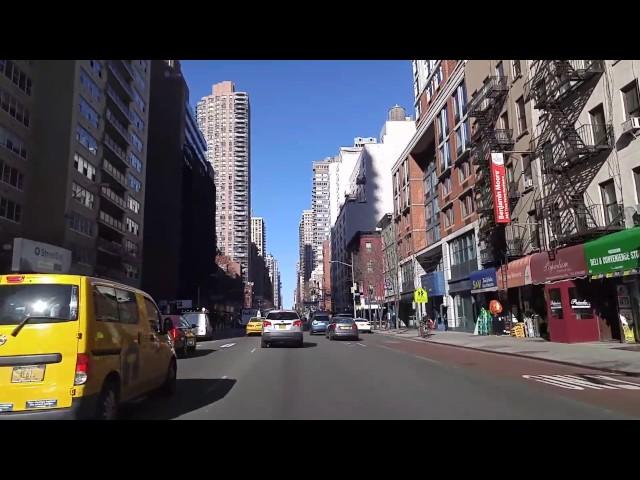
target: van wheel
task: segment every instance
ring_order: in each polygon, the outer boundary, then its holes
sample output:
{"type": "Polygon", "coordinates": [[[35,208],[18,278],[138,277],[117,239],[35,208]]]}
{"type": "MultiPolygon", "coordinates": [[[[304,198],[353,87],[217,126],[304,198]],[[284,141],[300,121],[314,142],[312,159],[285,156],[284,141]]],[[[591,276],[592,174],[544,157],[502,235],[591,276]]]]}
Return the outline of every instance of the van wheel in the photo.
{"type": "Polygon", "coordinates": [[[114,420],[118,418],[119,402],[119,395],[116,383],[113,379],[107,379],[99,396],[96,415],[96,419],[101,420],[114,420]]]}
{"type": "Polygon", "coordinates": [[[163,385],[161,391],[164,396],[171,396],[175,393],[176,389],[177,379],[177,370],[176,363],[173,358],[170,363],[169,367],[167,371],[167,376],[163,385]]]}

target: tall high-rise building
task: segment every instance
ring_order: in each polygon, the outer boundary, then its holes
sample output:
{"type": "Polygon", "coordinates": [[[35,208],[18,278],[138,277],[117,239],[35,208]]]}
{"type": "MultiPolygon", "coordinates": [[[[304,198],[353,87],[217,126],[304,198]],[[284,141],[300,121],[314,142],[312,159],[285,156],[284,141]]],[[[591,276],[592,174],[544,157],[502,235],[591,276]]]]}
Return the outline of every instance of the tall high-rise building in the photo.
{"type": "Polygon", "coordinates": [[[257,249],[259,255],[265,257],[266,247],[266,228],[264,220],[262,217],[251,217],[251,241],[256,245],[257,249]]]}
{"type": "MultiPolygon", "coordinates": [[[[149,62],[145,60],[0,60],[0,93],[2,109],[0,116],[0,159],[2,166],[2,181],[10,186],[0,190],[0,210],[3,251],[10,253],[12,238],[22,237],[72,251],[69,273],[95,275],[139,286],[141,272],[149,93],[149,62]]],[[[8,255],[3,258],[4,267],[9,270],[8,255]]]]}
{"type": "Polygon", "coordinates": [[[273,290],[273,302],[274,308],[281,308],[281,301],[280,303],[281,295],[280,272],[279,270],[278,261],[272,254],[266,254],[265,260],[273,290]]]}
{"type": "Polygon", "coordinates": [[[211,95],[203,97],[197,105],[197,118],[199,127],[207,142],[207,157],[214,167],[216,191],[216,234],[219,250],[241,264],[244,282],[249,280],[250,256],[250,120],[249,95],[245,92],[236,92],[233,82],[224,81],[213,85],[211,95]]]}
{"type": "Polygon", "coordinates": [[[313,210],[309,209],[303,210],[303,211],[299,225],[299,251],[300,271],[304,282],[308,281],[314,268],[314,255],[313,250],[314,234],[313,210]]]}
{"type": "Polygon", "coordinates": [[[313,245],[316,266],[322,264],[322,242],[330,237],[330,207],[329,166],[332,159],[329,158],[322,161],[313,162],[312,199],[312,207],[314,218],[314,236],[313,245]]]}

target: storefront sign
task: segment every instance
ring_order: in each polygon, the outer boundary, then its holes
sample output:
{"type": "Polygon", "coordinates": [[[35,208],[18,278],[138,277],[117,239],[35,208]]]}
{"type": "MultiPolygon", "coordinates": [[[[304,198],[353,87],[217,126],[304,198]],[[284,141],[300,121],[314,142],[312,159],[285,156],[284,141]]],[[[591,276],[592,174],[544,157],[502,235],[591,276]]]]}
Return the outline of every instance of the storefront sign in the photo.
{"type": "Polygon", "coordinates": [[[603,236],[584,245],[586,260],[587,258],[588,272],[591,275],[596,275],[637,269],[640,264],[640,227],[636,227],[608,235],[603,236]]]}
{"type": "Polygon", "coordinates": [[[13,247],[12,270],[20,272],[55,273],[63,274],[69,272],[73,253],[69,250],[58,246],[18,237],[14,239],[13,247]]]}
{"type": "Polygon", "coordinates": [[[497,273],[497,278],[498,288],[501,290],[505,290],[511,288],[521,287],[532,283],[531,270],[531,255],[512,261],[505,265],[501,266],[497,273]],[[506,286],[505,283],[505,269],[506,271],[506,286]]]}
{"type": "Polygon", "coordinates": [[[571,308],[575,310],[576,309],[591,309],[591,304],[589,301],[585,300],[579,300],[575,298],[571,298],[571,308]]]}
{"type": "Polygon", "coordinates": [[[506,177],[505,172],[504,157],[503,153],[492,153],[490,170],[491,176],[491,184],[493,197],[495,221],[498,224],[505,224],[510,223],[510,213],[507,192],[506,177]]]}
{"type": "Polygon", "coordinates": [[[495,268],[490,268],[482,270],[471,272],[470,276],[470,280],[472,285],[471,293],[478,293],[492,291],[497,291],[497,285],[496,272],[495,268]]]}
{"type": "Polygon", "coordinates": [[[555,259],[551,260],[547,252],[537,253],[531,256],[531,277],[532,283],[537,284],[548,283],[566,279],[586,277],[587,273],[587,267],[584,254],[584,245],[581,244],[558,250],[555,255],[555,259]]]}

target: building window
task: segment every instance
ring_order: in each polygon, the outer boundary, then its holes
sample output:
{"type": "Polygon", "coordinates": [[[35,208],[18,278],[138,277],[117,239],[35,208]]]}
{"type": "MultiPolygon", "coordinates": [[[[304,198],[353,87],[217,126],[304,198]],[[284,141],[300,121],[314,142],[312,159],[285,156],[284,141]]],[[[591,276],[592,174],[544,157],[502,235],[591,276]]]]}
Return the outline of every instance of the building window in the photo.
{"type": "Polygon", "coordinates": [[[472,261],[476,259],[476,254],[475,237],[472,231],[470,233],[459,237],[450,242],[451,265],[457,265],[472,261]]]}
{"type": "Polygon", "coordinates": [[[23,141],[16,135],[12,132],[5,128],[0,125],[0,146],[1,146],[11,151],[24,159],[27,159],[27,151],[23,141]]]}
{"type": "Polygon", "coordinates": [[[133,90],[133,98],[134,102],[138,107],[143,114],[145,111],[146,106],[144,101],[137,91],[133,90]]]}
{"type": "Polygon", "coordinates": [[[518,130],[518,135],[522,135],[527,129],[527,124],[524,97],[520,96],[516,101],[516,107],[518,130]]]}
{"type": "Polygon", "coordinates": [[[521,60],[513,60],[512,63],[512,70],[513,78],[514,80],[521,76],[521,60]]]}
{"type": "Polygon", "coordinates": [[[142,152],[143,148],[143,144],[139,137],[133,133],[131,133],[131,139],[133,144],[139,152],[142,152]]]}
{"type": "Polygon", "coordinates": [[[615,185],[612,179],[608,181],[600,184],[601,195],[603,204],[605,223],[608,225],[618,219],[619,208],[618,208],[615,185]]]}
{"type": "Polygon", "coordinates": [[[469,130],[469,124],[467,120],[458,126],[455,131],[456,138],[456,142],[457,154],[459,156],[465,151],[469,148],[470,139],[469,130]]]}
{"type": "Polygon", "coordinates": [[[466,90],[464,82],[458,86],[455,92],[452,97],[453,98],[455,121],[456,124],[462,120],[465,116],[467,112],[467,101],[466,90]]]}
{"type": "Polygon", "coordinates": [[[12,167],[6,163],[0,162],[1,170],[1,181],[6,184],[10,185],[18,190],[22,191],[24,186],[24,174],[16,168],[12,167]]]}
{"type": "Polygon", "coordinates": [[[460,202],[462,217],[464,218],[470,215],[474,212],[475,208],[473,198],[473,194],[469,193],[460,198],[460,202]]]}
{"type": "Polygon", "coordinates": [[[100,89],[98,87],[88,74],[82,69],[80,71],[80,84],[84,87],[94,100],[98,102],[100,101],[101,97],[100,89]]]}
{"type": "Polygon", "coordinates": [[[640,167],[637,167],[633,169],[634,180],[635,182],[636,199],[636,203],[640,203],[640,167]]]}
{"type": "Polygon", "coordinates": [[[621,90],[626,117],[627,121],[630,117],[640,117],[640,101],[639,97],[637,80],[635,80],[623,88],[621,90]]]}
{"type": "Polygon", "coordinates": [[[450,207],[442,211],[444,219],[444,224],[445,228],[447,228],[451,227],[454,223],[454,212],[452,207],[450,207]]]}
{"type": "Polygon", "coordinates": [[[99,114],[81,97],[79,97],[79,110],[83,117],[92,125],[97,129],[100,119],[99,114]]]}
{"type": "Polygon", "coordinates": [[[527,227],[529,234],[530,241],[532,248],[536,249],[540,247],[539,236],[539,223],[536,214],[535,210],[528,212],[527,227]]]}
{"type": "Polygon", "coordinates": [[[447,137],[448,133],[448,125],[447,106],[445,105],[441,111],[439,118],[439,128],[440,126],[439,135],[439,141],[441,142],[447,137]]]}
{"type": "Polygon", "coordinates": [[[469,161],[464,161],[459,165],[458,169],[459,179],[459,183],[461,184],[469,177],[470,173],[470,165],[469,161]]]}
{"type": "Polygon", "coordinates": [[[98,60],[90,60],[90,65],[93,72],[100,78],[102,78],[103,68],[101,62],[98,60]]]}
{"type": "Polygon", "coordinates": [[[373,261],[369,260],[367,263],[367,271],[368,273],[372,273],[373,271],[373,261]]]}
{"type": "Polygon", "coordinates": [[[450,167],[451,163],[450,164],[451,159],[450,156],[449,141],[447,140],[441,145],[439,150],[441,166],[441,173],[450,167]]]}
{"type": "Polygon", "coordinates": [[[372,243],[370,242],[366,242],[365,245],[366,250],[369,252],[371,252],[372,248],[372,243]]]}
{"type": "Polygon", "coordinates": [[[529,154],[523,154],[522,157],[523,177],[525,184],[525,189],[532,185],[532,168],[530,156],[529,154]]]}
{"type": "Polygon", "coordinates": [[[141,183],[136,177],[129,173],[127,175],[127,185],[135,191],[138,192],[141,190],[141,183]]]}
{"type": "Polygon", "coordinates": [[[28,95],[31,96],[32,81],[15,63],[10,60],[0,60],[0,71],[19,88],[28,95]]]}
{"type": "Polygon", "coordinates": [[[127,204],[129,209],[135,213],[139,213],[140,205],[140,203],[132,197],[128,195],[128,202],[127,204]]]}
{"type": "Polygon", "coordinates": [[[443,198],[451,193],[452,187],[451,176],[448,176],[442,180],[442,186],[443,198]]]}
{"type": "Polygon", "coordinates": [[[138,245],[134,242],[128,239],[125,239],[124,242],[125,251],[132,256],[136,257],[138,254],[138,245]]]}
{"type": "Polygon", "coordinates": [[[13,201],[3,197],[0,197],[0,217],[4,218],[13,222],[20,223],[21,219],[21,213],[22,208],[21,205],[13,201]]]}
{"type": "MultiPolygon", "coordinates": [[[[133,279],[137,279],[139,276],[138,268],[127,263],[123,263],[124,270],[125,272],[125,277],[133,279]]],[[[150,303],[145,297],[145,303],[150,303]]],[[[157,319],[155,324],[159,325],[159,321],[157,319]]],[[[153,331],[157,331],[157,327],[156,329],[153,331]]]]}
{"type": "Polygon", "coordinates": [[[94,155],[98,154],[97,153],[97,142],[95,138],[88,132],[82,127],[78,124],[76,131],[76,140],[85,147],[94,155]]]}
{"type": "Polygon", "coordinates": [[[126,226],[126,230],[136,236],[138,236],[139,232],[139,227],[138,223],[127,217],[125,221],[126,226]]]}
{"type": "Polygon", "coordinates": [[[88,179],[95,182],[96,172],[95,167],[80,155],[76,153],[74,155],[74,168],[88,179]]]}
{"type": "Polygon", "coordinates": [[[500,128],[504,130],[509,130],[509,122],[508,113],[506,110],[504,113],[500,115],[500,128]]]}
{"type": "Polygon", "coordinates": [[[93,236],[95,223],[85,217],[76,213],[72,213],[68,218],[69,226],[70,229],[79,233],[89,236],[93,236]]]}
{"type": "Polygon", "coordinates": [[[589,112],[594,144],[598,145],[607,144],[607,136],[605,115],[604,111],[603,104],[601,103],[589,112]]]}
{"type": "Polygon", "coordinates": [[[495,70],[496,76],[501,78],[505,77],[504,70],[503,62],[501,61],[497,63],[495,70]]]}
{"type": "Polygon", "coordinates": [[[129,152],[127,156],[128,162],[137,172],[141,172],[142,168],[142,163],[136,155],[131,152],[129,152]]]}
{"type": "Polygon", "coordinates": [[[81,204],[90,209],[93,208],[95,196],[89,191],[78,184],[72,181],[72,197],[81,204]]]}
{"type": "Polygon", "coordinates": [[[30,113],[27,107],[26,107],[14,97],[2,89],[0,89],[0,104],[2,109],[19,122],[29,128],[30,120],[30,113]]]}

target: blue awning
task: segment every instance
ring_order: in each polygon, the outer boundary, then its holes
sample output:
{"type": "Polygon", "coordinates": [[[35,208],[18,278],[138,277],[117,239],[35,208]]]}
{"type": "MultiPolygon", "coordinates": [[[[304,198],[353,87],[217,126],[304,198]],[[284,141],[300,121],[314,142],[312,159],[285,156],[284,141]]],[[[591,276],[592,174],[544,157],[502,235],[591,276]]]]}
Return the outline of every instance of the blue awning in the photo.
{"type": "Polygon", "coordinates": [[[471,293],[476,293],[497,291],[497,277],[495,267],[472,272],[469,277],[472,284],[471,293]]]}
{"type": "Polygon", "coordinates": [[[433,271],[425,274],[421,276],[421,283],[422,287],[428,292],[429,297],[442,296],[446,295],[444,272],[442,271],[433,271]]]}

